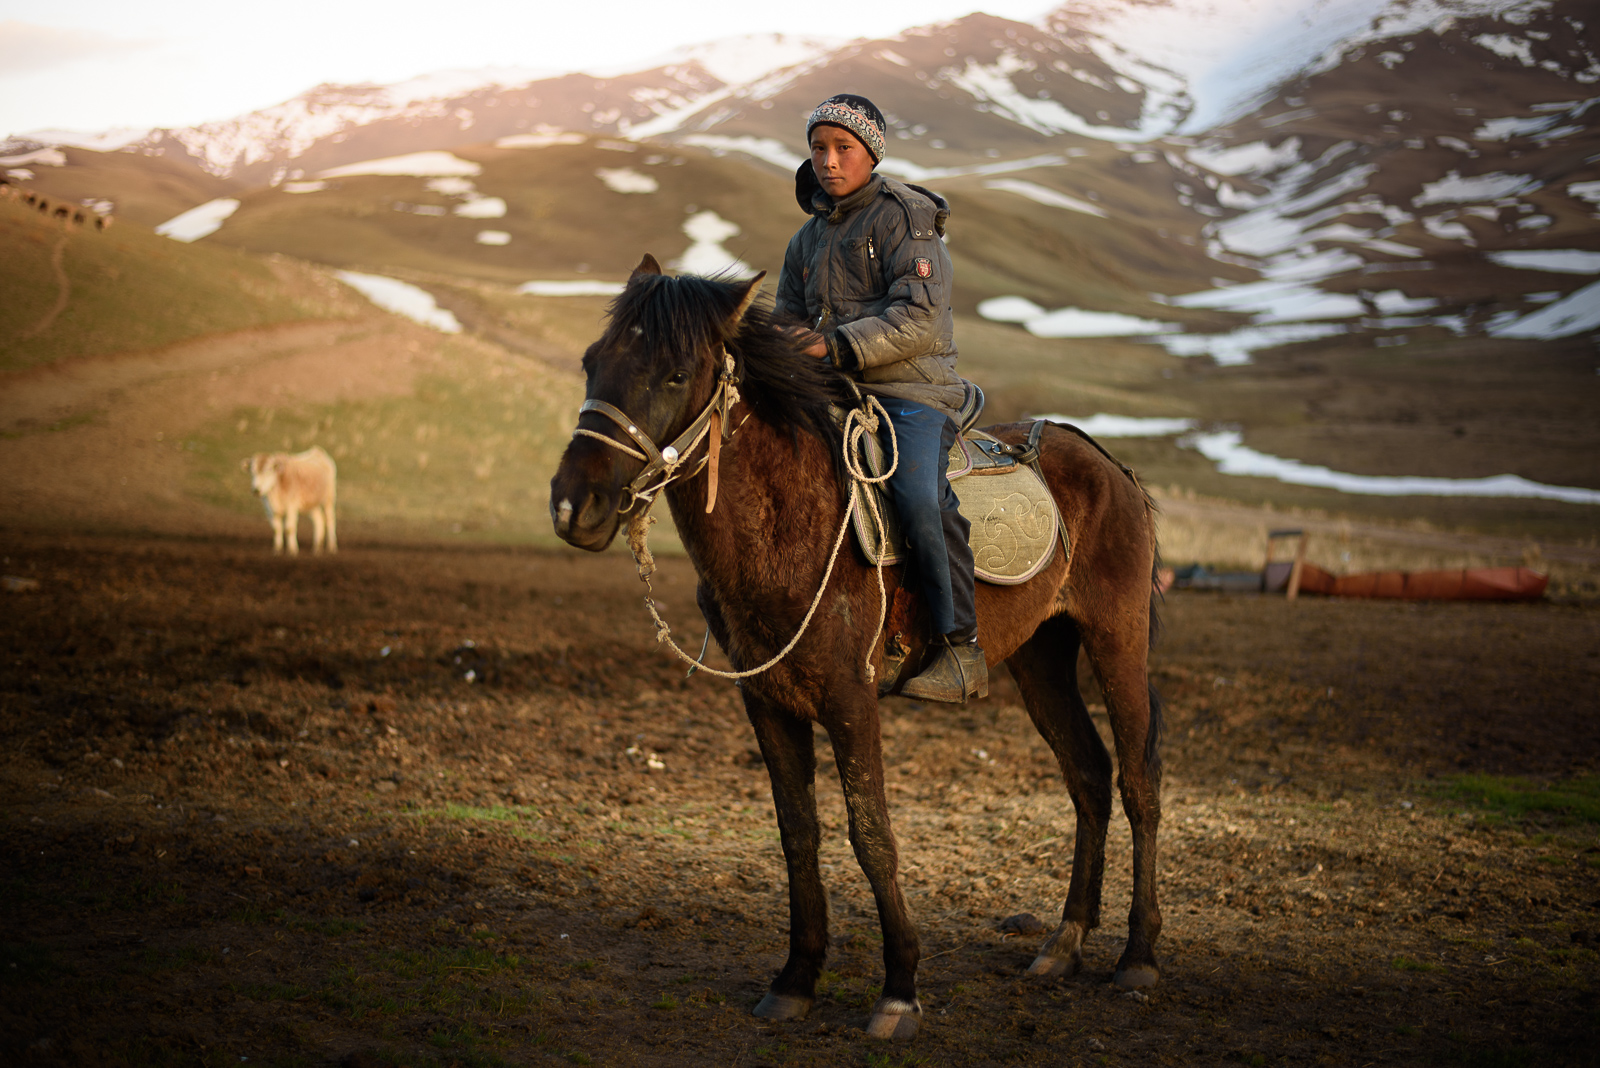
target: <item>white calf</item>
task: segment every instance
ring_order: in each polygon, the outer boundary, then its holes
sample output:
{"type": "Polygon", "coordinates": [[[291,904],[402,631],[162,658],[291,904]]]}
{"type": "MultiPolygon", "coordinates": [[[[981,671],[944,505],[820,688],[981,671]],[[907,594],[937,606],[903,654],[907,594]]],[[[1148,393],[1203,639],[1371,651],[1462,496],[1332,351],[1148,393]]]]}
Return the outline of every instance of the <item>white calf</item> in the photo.
{"type": "Polygon", "coordinates": [[[332,458],[320,447],[315,446],[295,456],[283,453],[256,453],[243,465],[251,474],[252,488],[262,499],[273,528],[275,552],[284,552],[286,542],[288,554],[296,555],[299,550],[297,532],[300,511],[309,511],[313,524],[314,551],[337,551],[335,515],[336,467],[332,458]]]}

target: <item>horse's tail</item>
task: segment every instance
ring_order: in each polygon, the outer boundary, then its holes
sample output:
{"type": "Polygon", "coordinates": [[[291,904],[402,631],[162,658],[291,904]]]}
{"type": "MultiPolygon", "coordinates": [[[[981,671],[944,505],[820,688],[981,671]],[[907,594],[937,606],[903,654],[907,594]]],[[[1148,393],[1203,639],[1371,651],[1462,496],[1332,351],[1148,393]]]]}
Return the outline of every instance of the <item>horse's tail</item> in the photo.
{"type": "MultiPolygon", "coordinates": [[[[1148,648],[1154,648],[1162,630],[1159,609],[1164,600],[1160,577],[1162,563],[1156,527],[1156,517],[1159,509],[1155,501],[1130,470],[1130,476],[1143,496],[1150,532],[1152,559],[1150,590],[1148,648]]],[[[1159,747],[1164,724],[1161,698],[1153,683],[1147,680],[1150,714],[1146,748],[1146,763],[1153,776],[1159,777],[1161,765],[1159,747]]]]}
{"type": "MultiPolygon", "coordinates": [[[[1148,647],[1154,646],[1161,632],[1159,608],[1164,598],[1160,584],[1161,559],[1156,526],[1158,506],[1133,469],[1124,464],[1092,436],[1077,426],[1067,423],[1055,423],[1051,424],[1074,433],[1095,448],[1107,460],[1122,471],[1140,495],[1146,511],[1152,557],[1148,619],[1148,647]]],[[[1161,764],[1159,749],[1164,724],[1161,699],[1153,684],[1147,682],[1150,713],[1145,754],[1147,764],[1153,776],[1159,776],[1161,764]]]]}

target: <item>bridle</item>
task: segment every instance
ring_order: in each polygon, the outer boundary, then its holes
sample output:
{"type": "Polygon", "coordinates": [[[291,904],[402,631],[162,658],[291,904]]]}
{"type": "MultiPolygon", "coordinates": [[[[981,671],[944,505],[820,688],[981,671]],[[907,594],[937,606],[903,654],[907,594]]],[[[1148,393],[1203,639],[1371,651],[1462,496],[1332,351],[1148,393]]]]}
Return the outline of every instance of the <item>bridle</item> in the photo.
{"type": "Polygon", "coordinates": [[[586,399],[580,408],[580,414],[593,411],[609,418],[624,430],[641,449],[636,449],[610,436],[579,427],[574,430],[574,436],[588,436],[644,462],[645,466],[623,489],[624,500],[617,509],[619,515],[627,514],[641,499],[647,506],[663,488],[680,477],[692,477],[711,464],[711,477],[706,511],[710,512],[715,503],[717,475],[716,463],[721,445],[731,439],[734,429],[730,420],[731,409],[741,400],[735,360],[724,345],[722,349],[723,365],[719,373],[716,387],[708,404],[678,437],[664,448],[658,448],[649,435],[617,407],[603,400],[586,399]],[[710,441],[706,454],[692,470],[686,470],[686,457],[709,435],[710,441]]]}
{"type": "MultiPolygon", "coordinates": [[[[596,431],[576,427],[574,436],[587,436],[645,462],[645,466],[624,489],[625,501],[617,509],[619,515],[628,514],[641,500],[645,506],[629,518],[627,539],[646,590],[645,603],[657,629],[657,642],[664,643],[681,659],[691,665],[689,675],[702,668],[714,676],[737,680],[761,674],[781,661],[801,641],[822,601],[857,505],[858,495],[851,491],[818,591],[792,639],[766,663],[751,669],[730,672],[702,666],[711,635],[709,625],[700,657],[695,659],[677,645],[655,602],[650,578],[656,567],[648,545],[648,527],[656,521],[648,514],[659,491],[680,477],[692,477],[709,466],[706,513],[711,513],[716,503],[720,447],[738,429],[730,423],[731,410],[740,400],[736,362],[724,344],[717,385],[706,407],[672,443],[659,450],[648,434],[616,406],[601,400],[585,399],[579,413],[594,411],[616,422],[643,451],[596,431]],[[707,455],[690,471],[685,472],[685,458],[704,439],[708,440],[707,455]]],[[[860,407],[847,413],[844,430],[844,463],[853,481],[861,484],[886,482],[898,467],[900,453],[890,424],[892,459],[888,472],[872,477],[851,459],[863,436],[877,431],[879,423],[873,409],[889,419],[877,397],[856,394],[860,407]]],[[[863,678],[870,684],[876,676],[871,660],[887,616],[888,596],[883,577],[885,524],[874,497],[865,495],[881,540],[875,568],[880,599],[877,625],[862,662],[863,678]]]]}

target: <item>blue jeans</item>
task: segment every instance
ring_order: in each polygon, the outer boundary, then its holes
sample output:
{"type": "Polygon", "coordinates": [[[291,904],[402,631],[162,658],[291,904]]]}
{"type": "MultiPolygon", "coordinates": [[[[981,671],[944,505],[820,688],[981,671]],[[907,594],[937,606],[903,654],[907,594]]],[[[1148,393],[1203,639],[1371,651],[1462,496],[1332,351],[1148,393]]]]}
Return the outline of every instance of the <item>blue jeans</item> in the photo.
{"type": "Polygon", "coordinates": [[[939,409],[897,398],[880,397],[898,438],[899,466],[887,483],[911,556],[909,570],[930,607],[935,635],[950,634],[969,637],[976,629],[973,557],[969,543],[970,525],[958,510],[959,502],[946,476],[946,459],[959,431],[954,422],[939,409]]]}

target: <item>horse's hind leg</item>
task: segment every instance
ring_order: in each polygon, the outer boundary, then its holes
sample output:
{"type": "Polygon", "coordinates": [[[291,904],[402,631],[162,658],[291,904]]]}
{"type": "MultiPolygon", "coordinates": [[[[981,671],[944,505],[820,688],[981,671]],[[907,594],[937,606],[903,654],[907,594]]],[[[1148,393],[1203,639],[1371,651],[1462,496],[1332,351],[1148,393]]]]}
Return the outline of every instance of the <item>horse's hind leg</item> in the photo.
{"type": "Polygon", "coordinates": [[[1147,665],[1149,645],[1148,616],[1143,612],[1130,612],[1119,626],[1084,633],[1086,648],[1104,694],[1117,751],[1118,783],[1133,842],[1133,889],[1128,921],[1128,941],[1115,971],[1114,982],[1125,990],[1153,985],[1159,980],[1160,969],[1153,949],[1162,924],[1157,895],[1157,835],[1160,818],[1160,764],[1157,746],[1160,728],[1160,706],[1149,684],[1147,665]]]}
{"type": "Polygon", "coordinates": [[[814,1004],[815,986],[827,956],[827,897],[821,882],[818,861],[820,831],[817,817],[814,781],[816,764],[812,723],[753,694],[745,688],[746,708],[770,777],[788,877],[790,903],[790,953],[783,968],[753,1012],[758,1017],[776,1020],[802,1019],[814,1004]]]}
{"type": "Polygon", "coordinates": [[[1041,948],[1028,973],[1049,976],[1075,974],[1082,966],[1082,945],[1089,931],[1098,926],[1103,880],[1106,835],[1111,812],[1111,761],[1079,692],[1076,675],[1079,634],[1075,623],[1065,616],[1044,621],[1030,640],[1007,660],[1033,722],[1056,756],[1076,812],[1074,861],[1060,925],[1041,948]]]}

